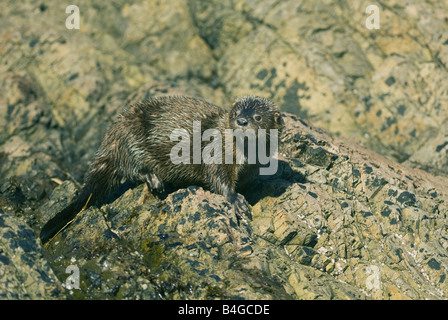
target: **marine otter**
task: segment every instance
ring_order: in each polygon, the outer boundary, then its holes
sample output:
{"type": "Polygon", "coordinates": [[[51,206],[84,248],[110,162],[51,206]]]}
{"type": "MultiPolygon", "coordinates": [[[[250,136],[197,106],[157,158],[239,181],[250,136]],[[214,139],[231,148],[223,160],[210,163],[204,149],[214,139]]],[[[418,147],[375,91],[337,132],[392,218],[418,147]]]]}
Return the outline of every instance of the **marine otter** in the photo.
{"type": "Polygon", "coordinates": [[[202,186],[226,197],[233,206],[238,217],[242,217],[244,213],[250,216],[250,210],[243,196],[236,192],[237,182],[249,181],[260,164],[236,163],[197,163],[193,161],[188,164],[180,163],[174,164],[169,155],[176,143],[169,138],[175,129],[180,129],[189,134],[191,140],[194,134],[192,124],[199,120],[201,135],[208,129],[216,129],[224,136],[227,129],[255,130],[262,129],[281,129],[283,124],[279,109],[268,99],[250,96],[237,99],[233,104],[230,112],[199,98],[179,96],[164,96],[137,103],[126,108],[107,132],[96,154],[84,184],[79,194],[72,203],[47,222],[40,233],[41,243],[46,243],[62,229],[84,208],[94,205],[99,206],[104,203],[109,194],[117,189],[123,179],[139,182],[145,182],[152,192],[162,192],[166,183],[178,188],[193,185],[202,186]]]}

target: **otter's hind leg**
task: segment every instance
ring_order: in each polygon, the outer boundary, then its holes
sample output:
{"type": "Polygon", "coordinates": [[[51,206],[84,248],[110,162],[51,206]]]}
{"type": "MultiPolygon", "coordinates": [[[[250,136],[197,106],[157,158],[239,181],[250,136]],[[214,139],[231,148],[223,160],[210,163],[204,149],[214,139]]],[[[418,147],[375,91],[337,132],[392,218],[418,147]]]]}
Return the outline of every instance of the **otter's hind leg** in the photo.
{"type": "Polygon", "coordinates": [[[155,174],[152,172],[150,172],[143,175],[143,179],[141,180],[145,181],[148,187],[151,192],[163,193],[165,191],[164,184],[160,178],[155,174]]]}

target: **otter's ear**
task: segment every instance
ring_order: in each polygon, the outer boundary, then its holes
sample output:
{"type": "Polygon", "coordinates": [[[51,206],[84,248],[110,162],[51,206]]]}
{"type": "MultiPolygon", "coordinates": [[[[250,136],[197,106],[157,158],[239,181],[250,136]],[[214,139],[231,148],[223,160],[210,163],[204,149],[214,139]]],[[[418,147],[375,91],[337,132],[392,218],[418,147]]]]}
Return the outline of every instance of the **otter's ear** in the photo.
{"type": "Polygon", "coordinates": [[[281,115],[281,113],[277,111],[275,112],[274,113],[274,122],[279,125],[282,125],[283,123],[281,115]]]}

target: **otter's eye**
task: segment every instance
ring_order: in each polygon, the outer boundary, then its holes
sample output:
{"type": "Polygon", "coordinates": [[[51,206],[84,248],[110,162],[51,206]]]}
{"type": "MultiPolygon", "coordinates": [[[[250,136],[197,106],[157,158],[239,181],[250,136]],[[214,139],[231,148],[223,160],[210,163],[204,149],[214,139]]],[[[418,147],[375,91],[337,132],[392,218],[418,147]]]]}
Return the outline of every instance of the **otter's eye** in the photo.
{"type": "Polygon", "coordinates": [[[255,115],[254,117],[255,121],[261,121],[262,117],[259,115],[255,115]]]}

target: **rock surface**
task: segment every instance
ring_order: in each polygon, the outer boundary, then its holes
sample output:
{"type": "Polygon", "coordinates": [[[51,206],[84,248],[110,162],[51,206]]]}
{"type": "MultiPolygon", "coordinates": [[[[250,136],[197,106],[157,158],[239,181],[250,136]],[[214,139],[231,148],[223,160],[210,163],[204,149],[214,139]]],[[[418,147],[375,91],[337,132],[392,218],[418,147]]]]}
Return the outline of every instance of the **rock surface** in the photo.
{"type": "Polygon", "coordinates": [[[53,271],[44,256],[35,234],[31,228],[19,218],[6,214],[0,208],[0,279],[2,286],[0,293],[0,299],[55,299],[60,297],[63,289],[53,271]]]}
{"type": "Polygon", "coordinates": [[[447,248],[448,146],[447,35],[448,8],[444,2],[413,0],[404,5],[396,1],[380,2],[380,30],[367,30],[364,2],[308,1],[203,1],[193,0],[109,2],[78,1],[82,25],[78,31],[65,28],[65,3],[25,1],[6,1],[0,13],[0,178],[0,299],[98,298],[107,299],[447,299],[447,248]],[[259,178],[245,194],[253,209],[253,221],[238,224],[225,199],[195,186],[170,193],[165,200],[152,196],[142,184],[127,190],[113,203],[83,212],[44,249],[35,236],[46,221],[72,199],[106,130],[122,107],[139,100],[163,94],[200,95],[219,105],[229,106],[234,97],[253,94],[269,97],[285,112],[286,129],[282,138],[279,172],[268,179],[259,178]],[[68,266],[79,268],[80,289],[67,288],[68,266]]]}

